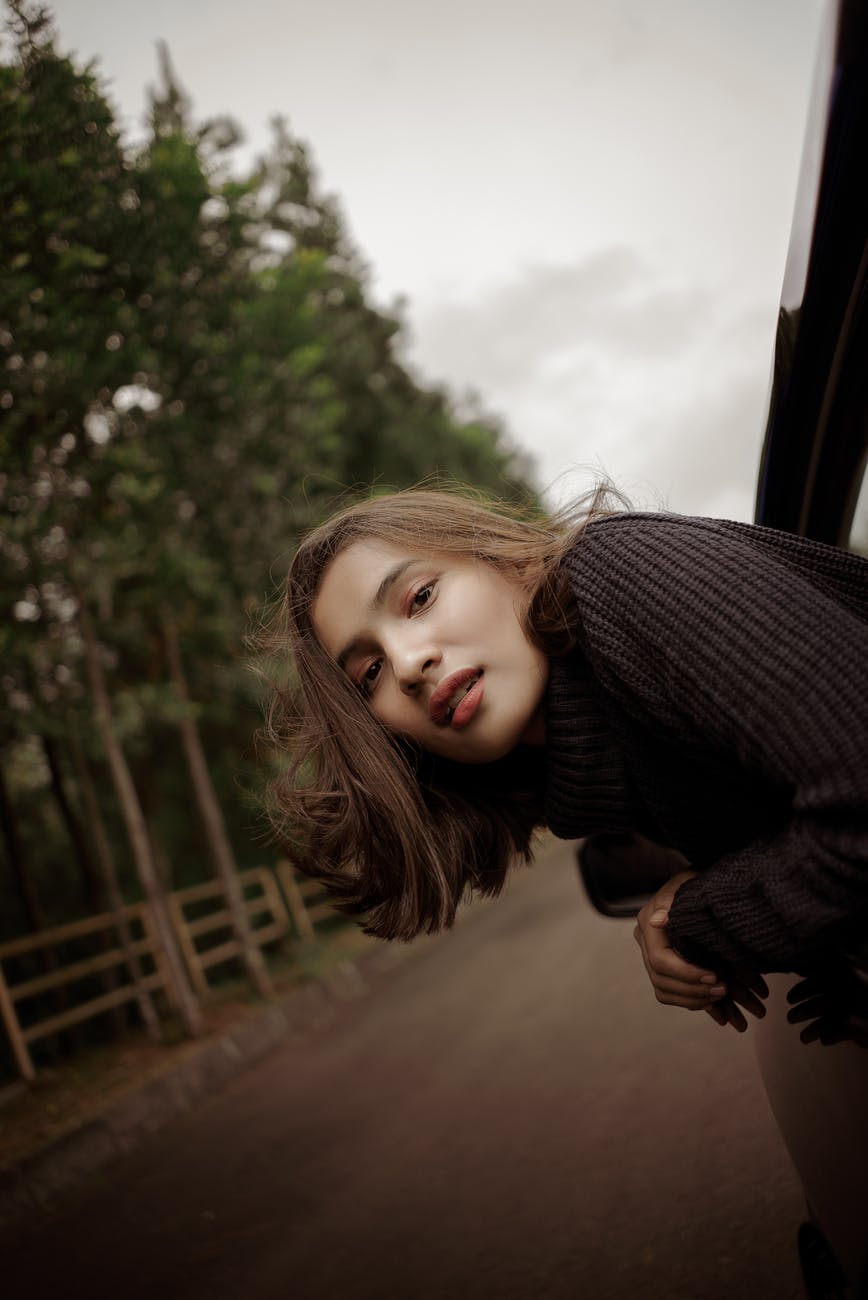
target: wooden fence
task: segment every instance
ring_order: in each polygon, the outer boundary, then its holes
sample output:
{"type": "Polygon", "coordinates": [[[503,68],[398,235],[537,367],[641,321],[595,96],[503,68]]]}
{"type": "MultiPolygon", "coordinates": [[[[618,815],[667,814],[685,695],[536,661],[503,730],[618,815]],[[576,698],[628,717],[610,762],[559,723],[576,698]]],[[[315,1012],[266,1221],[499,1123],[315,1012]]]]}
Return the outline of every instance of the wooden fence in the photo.
{"type": "MultiPolygon", "coordinates": [[[[207,971],[241,954],[241,943],[232,932],[231,914],[226,906],[221,883],[215,879],[202,884],[174,891],[168,895],[169,909],[194,988],[203,996],[208,994],[207,971]],[[197,947],[196,940],[226,933],[230,934],[216,944],[201,949],[197,947]],[[217,909],[201,912],[196,917],[188,917],[187,910],[192,907],[199,910],[202,904],[217,904],[217,909]]],[[[254,868],[239,874],[243,890],[255,889],[255,897],[245,899],[253,937],[259,946],[283,937],[289,931],[289,917],[272,872],[266,868],[254,868]],[[253,926],[255,919],[264,914],[269,918],[265,925],[253,926]]]]}
{"type": "Polygon", "coordinates": [[[335,912],[322,885],[314,879],[301,876],[289,860],[282,860],[277,864],[276,873],[288,905],[299,938],[308,941],[314,940],[316,927],[319,922],[333,919],[340,914],[335,912]]]}
{"type": "MultiPolygon", "coordinates": [[[[149,906],[140,902],[115,913],[108,912],[0,944],[0,1014],[20,1076],[32,1081],[36,1073],[28,1045],[132,1001],[150,998],[151,992],[171,991],[171,974],[158,938],[149,906]],[[43,1007],[32,1009],[26,1026],[22,1026],[18,1005],[51,993],[68,1005],[45,1016],[43,1007]],[[97,976],[115,986],[98,995],[89,995],[69,1006],[74,986],[97,976]],[[80,941],[101,944],[102,950],[93,956],[63,960],[62,952],[80,941]],[[12,981],[8,968],[28,959],[42,966],[43,973],[12,981]]],[[[316,882],[299,878],[290,861],[280,862],[274,874],[269,868],[255,868],[240,874],[254,940],[261,946],[289,935],[308,942],[316,938],[316,925],[335,915],[316,882]]],[[[233,932],[221,882],[213,880],[168,894],[169,911],[191,981],[201,996],[209,994],[208,971],[239,955],[241,945],[233,932]]]]}
{"type": "Polygon", "coordinates": [[[120,914],[105,913],[0,944],[0,1010],[19,1073],[30,1081],[36,1076],[28,1044],[166,987],[171,983],[168,965],[158,940],[149,907],[142,903],[125,907],[120,914]],[[87,998],[74,1005],[22,1028],[17,1009],[20,1003],[54,991],[67,993],[70,986],[105,972],[117,977],[118,969],[124,967],[132,975],[132,982],[117,985],[108,992],[87,998]],[[96,938],[102,939],[113,932],[114,946],[107,947],[95,956],[62,964],[57,954],[59,949],[75,941],[96,938]],[[31,955],[37,956],[43,966],[53,966],[46,973],[14,983],[7,982],[3,963],[31,955]],[[125,944],[119,938],[122,927],[141,930],[141,936],[125,944]],[[151,959],[154,969],[144,974],[135,967],[141,958],[151,959]]]}

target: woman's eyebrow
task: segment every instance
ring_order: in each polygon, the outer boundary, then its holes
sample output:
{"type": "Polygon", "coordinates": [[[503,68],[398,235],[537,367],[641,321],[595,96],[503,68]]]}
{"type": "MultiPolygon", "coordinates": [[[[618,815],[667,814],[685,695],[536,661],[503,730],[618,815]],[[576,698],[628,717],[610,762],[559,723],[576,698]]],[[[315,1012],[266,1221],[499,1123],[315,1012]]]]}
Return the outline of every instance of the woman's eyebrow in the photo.
{"type": "MultiPolygon", "coordinates": [[[[406,571],[415,563],[415,559],[408,559],[399,562],[392,566],[386,573],[380,583],[369,607],[371,612],[375,612],[382,607],[394,585],[398,582],[406,571]]],[[[338,655],[336,661],[339,668],[344,669],[347,661],[361,643],[361,638],[353,637],[342,649],[338,655]]]]}

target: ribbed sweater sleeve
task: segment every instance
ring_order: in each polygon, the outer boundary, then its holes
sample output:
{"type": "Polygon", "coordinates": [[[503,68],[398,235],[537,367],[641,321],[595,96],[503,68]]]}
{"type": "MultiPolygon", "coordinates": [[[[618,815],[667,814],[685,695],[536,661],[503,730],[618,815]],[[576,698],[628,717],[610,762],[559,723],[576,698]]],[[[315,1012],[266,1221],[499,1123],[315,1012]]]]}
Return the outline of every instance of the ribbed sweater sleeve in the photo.
{"type": "Polygon", "coordinates": [[[672,943],[686,956],[707,965],[717,961],[758,970],[798,970],[847,927],[865,926],[868,916],[868,624],[791,562],[785,546],[779,556],[763,529],[764,541],[752,541],[750,529],[667,515],[625,515],[591,524],[567,561],[579,610],[584,648],[603,686],[625,707],[671,738],[729,755],[763,789],[788,796],[791,814],[784,827],[723,855],[679,889],[668,919],[672,943]]]}

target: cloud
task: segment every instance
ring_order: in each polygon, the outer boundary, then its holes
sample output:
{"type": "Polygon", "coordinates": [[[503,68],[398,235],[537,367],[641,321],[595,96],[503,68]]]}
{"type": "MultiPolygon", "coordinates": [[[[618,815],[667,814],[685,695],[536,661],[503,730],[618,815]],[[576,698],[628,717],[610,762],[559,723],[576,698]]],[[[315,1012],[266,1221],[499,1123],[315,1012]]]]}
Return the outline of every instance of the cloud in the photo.
{"type": "Polygon", "coordinates": [[[425,357],[426,369],[438,368],[451,375],[465,373],[478,386],[510,384],[542,367],[557,367],[557,358],[575,355],[577,349],[604,350],[630,356],[665,356],[681,349],[688,341],[697,318],[713,309],[709,293],[701,288],[657,284],[630,248],[609,248],[579,264],[529,267],[520,275],[471,298],[420,304],[413,327],[413,352],[425,357]]]}
{"type": "Polygon", "coordinates": [[[598,466],[652,507],[661,501],[686,512],[750,516],[773,327],[766,311],[755,304],[725,305],[706,284],[679,284],[648,268],[630,248],[612,247],[576,265],[527,267],[521,275],[477,294],[421,304],[414,317],[410,359],[424,358],[425,376],[478,392],[483,405],[501,416],[515,441],[536,456],[540,481],[554,501],[584,486],[569,472],[577,466],[598,466]]]}

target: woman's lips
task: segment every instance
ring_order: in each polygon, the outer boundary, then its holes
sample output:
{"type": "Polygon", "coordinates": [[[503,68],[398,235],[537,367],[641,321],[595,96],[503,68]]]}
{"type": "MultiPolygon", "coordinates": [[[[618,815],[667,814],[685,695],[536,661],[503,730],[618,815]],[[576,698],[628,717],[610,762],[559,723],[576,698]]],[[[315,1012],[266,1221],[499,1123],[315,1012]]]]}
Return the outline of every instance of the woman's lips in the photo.
{"type": "Polygon", "coordinates": [[[455,707],[450,720],[450,724],[453,729],[461,729],[469,723],[481,702],[483,694],[483,684],[481,674],[455,707]]]}
{"type": "Polygon", "coordinates": [[[460,727],[466,725],[472,716],[481,699],[482,689],[481,684],[482,670],[477,668],[466,668],[453,673],[441,681],[430,698],[428,708],[430,718],[438,725],[449,724],[460,727]]]}

